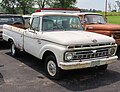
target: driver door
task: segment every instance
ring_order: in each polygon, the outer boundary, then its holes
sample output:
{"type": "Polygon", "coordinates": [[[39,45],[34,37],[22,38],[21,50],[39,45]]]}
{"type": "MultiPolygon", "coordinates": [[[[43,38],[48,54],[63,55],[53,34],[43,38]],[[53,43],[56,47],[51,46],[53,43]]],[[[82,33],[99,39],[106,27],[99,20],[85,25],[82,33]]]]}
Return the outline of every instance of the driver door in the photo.
{"type": "Polygon", "coordinates": [[[24,35],[25,35],[24,38],[24,47],[25,51],[33,55],[34,56],[39,57],[39,53],[41,46],[41,38],[42,32],[40,30],[40,19],[41,21],[40,17],[36,17],[38,16],[34,17],[33,17],[31,25],[31,28],[30,28],[26,31],[24,35]]]}

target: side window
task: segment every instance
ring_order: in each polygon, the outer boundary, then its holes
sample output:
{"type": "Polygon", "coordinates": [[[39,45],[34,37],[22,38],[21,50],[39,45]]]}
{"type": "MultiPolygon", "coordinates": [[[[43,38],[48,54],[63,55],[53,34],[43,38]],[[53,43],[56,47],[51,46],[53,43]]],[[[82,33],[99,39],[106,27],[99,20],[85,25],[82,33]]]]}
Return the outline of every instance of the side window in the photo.
{"type": "Polygon", "coordinates": [[[31,27],[33,30],[38,31],[40,30],[40,17],[34,17],[32,21],[32,23],[31,27]]]}

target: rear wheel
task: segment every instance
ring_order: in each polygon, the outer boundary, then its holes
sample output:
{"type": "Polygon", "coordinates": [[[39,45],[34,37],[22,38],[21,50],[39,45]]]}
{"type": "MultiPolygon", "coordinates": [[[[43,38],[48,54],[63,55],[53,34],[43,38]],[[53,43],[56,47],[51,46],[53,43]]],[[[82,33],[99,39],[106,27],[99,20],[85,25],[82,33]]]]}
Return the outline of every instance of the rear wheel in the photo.
{"type": "Polygon", "coordinates": [[[55,57],[53,55],[49,55],[45,60],[45,70],[47,77],[49,77],[51,79],[60,79],[62,76],[62,70],[58,67],[55,57]]]}
{"type": "Polygon", "coordinates": [[[15,42],[11,42],[11,54],[14,58],[15,57],[20,55],[20,50],[17,48],[16,47],[14,43],[15,42]]]}

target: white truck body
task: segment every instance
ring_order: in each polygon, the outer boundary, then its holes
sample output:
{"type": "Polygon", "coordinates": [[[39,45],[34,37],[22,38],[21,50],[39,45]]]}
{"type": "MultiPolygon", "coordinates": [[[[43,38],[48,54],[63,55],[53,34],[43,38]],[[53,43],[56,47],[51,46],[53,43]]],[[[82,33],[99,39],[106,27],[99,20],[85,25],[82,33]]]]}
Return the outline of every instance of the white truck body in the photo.
{"type": "MultiPolygon", "coordinates": [[[[33,30],[32,28],[24,29],[23,29],[8,25],[4,25],[3,28],[3,39],[6,41],[12,41],[15,45],[15,47],[21,50],[23,50],[40,59],[44,61],[45,59],[45,62],[48,55],[44,58],[44,55],[48,52],[54,56],[57,63],[55,63],[60,69],[65,70],[78,69],[82,68],[93,67],[97,66],[106,65],[114,62],[117,61],[118,56],[115,56],[117,46],[114,39],[110,37],[95,33],[78,30],[71,30],[51,31],[43,31],[42,26],[45,25],[41,22],[43,22],[43,17],[49,16],[67,16],[78,17],[79,20],[79,17],[75,15],[67,13],[44,13],[40,12],[38,13],[34,13],[31,18],[30,23],[32,27],[32,22],[35,16],[39,17],[40,21],[39,22],[39,31],[33,30]]],[[[55,74],[50,73],[50,71],[48,68],[49,67],[47,64],[46,68],[47,67],[49,76],[53,78],[57,76],[58,77],[56,72],[58,71],[56,67],[55,70],[56,70],[55,74]]],[[[51,66],[53,69],[54,64],[52,62],[51,66]]],[[[45,18],[47,19],[49,17],[45,18]]]]}

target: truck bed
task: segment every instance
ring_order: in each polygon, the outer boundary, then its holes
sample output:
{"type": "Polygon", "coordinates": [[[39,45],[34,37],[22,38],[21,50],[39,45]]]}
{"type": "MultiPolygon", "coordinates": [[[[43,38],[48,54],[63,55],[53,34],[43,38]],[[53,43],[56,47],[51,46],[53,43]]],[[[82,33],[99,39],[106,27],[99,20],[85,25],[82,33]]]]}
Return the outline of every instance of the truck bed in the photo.
{"type": "Polygon", "coordinates": [[[24,24],[9,24],[12,26],[24,29],[26,29],[24,24]]]}
{"type": "Polygon", "coordinates": [[[9,25],[5,24],[4,26],[3,24],[3,39],[8,42],[11,40],[14,41],[15,44],[19,49],[22,49],[23,47],[23,41],[25,28],[21,26],[18,27],[18,25],[9,25]],[[14,40],[14,39],[15,39],[16,40],[14,40]]]}

